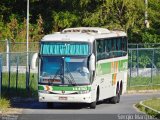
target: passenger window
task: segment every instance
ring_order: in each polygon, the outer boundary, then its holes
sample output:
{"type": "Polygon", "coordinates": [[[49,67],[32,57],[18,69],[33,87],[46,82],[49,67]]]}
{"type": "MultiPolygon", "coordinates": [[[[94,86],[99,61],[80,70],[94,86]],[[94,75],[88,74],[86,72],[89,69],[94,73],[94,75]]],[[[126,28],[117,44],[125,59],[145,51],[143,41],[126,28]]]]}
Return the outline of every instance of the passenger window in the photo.
{"type": "Polygon", "coordinates": [[[127,42],[126,38],[123,38],[122,41],[122,49],[123,55],[124,57],[127,53],[127,42]]]}
{"type": "Polygon", "coordinates": [[[121,42],[122,38],[118,38],[117,41],[117,55],[118,57],[122,56],[121,46],[121,42]]]}
{"type": "Polygon", "coordinates": [[[124,38],[120,37],[118,38],[114,38],[104,39],[100,39],[96,41],[97,51],[97,60],[105,59],[110,58],[123,56],[127,54],[127,42],[126,37],[124,38]]]}
{"type": "Polygon", "coordinates": [[[103,44],[101,40],[97,40],[96,44],[97,42],[97,60],[103,59],[102,58],[103,46],[103,44]]]}

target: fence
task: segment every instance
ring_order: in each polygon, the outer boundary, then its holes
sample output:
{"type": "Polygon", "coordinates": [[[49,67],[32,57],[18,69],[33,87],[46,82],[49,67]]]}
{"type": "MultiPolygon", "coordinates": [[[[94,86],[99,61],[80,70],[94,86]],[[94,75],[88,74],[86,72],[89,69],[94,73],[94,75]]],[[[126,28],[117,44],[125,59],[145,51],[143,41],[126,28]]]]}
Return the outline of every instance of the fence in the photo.
{"type": "MultiPolygon", "coordinates": [[[[7,40],[2,40],[4,41],[0,41],[0,53],[9,52],[9,51],[12,52],[26,52],[27,48],[26,47],[26,42],[10,42],[7,40]]],[[[29,42],[29,51],[34,52],[38,50],[39,48],[39,42],[29,42]]]]}
{"type": "Polygon", "coordinates": [[[138,43],[140,44],[129,43],[128,46],[129,50],[131,48],[137,48],[135,49],[144,48],[160,48],[160,43],[138,43]]]}
{"type": "MultiPolygon", "coordinates": [[[[29,43],[29,63],[27,68],[27,62],[26,60],[27,56],[26,47],[26,43],[11,43],[7,41],[0,41],[0,49],[1,57],[0,62],[2,66],[0,70],[2,70],[2,74],[3,78],[1,84],[2,82],[2,92],[5,97],[5,95],[14,96],[23,96],[29,95],[34,96],[38,93],[36,92],[37,88],[37,70],[32,70],[30,67],[32,55],[39,50],[39,42],[29,43]]],[[[160,85],[160,44],[129,44],[128,55],[128,78],[129,76],[128,85],[129,87],[142,86],[147,86],[160,85]]]]}
{"type": "Polygon", "coordinates": [[[1,95],[2,85],[2,58],[0,53],[0,97],[1,99],[1,95]]]}
{"type": "Polygon", "coordinates": [[[147,86],[160,85],[160,78],[159,80],[160,74],[160,44],[129,44],[128,57],[128,68],[129,68],[128,72],[129,78],[129,82],[128,80],[129,87],[140,86],[147,86]]]}
{"type": "Polygon", "coordinates": [[[25,52],[20,52],[22,53],[14,52],[15,53],[10,52],[10,53],[2,53],[2,59],[5,60],[6,60],[6,56],[9,54],[9,59],[8,64],[9,62],[8,67],[6,61],[2,61],[2,70],[3,68],[2,77],[3,75],[2,82],[2,86],[3,96],[8,96],[9,94],[9,97],[16,96],[29,96],[27,95],[33,96],[36,94],[37,86],[37,70],[32,70],[30,66],[31,64],[31,57],[33,54],[33,52],[29,52],[29,63],[27,68],[27,64],[26,59],[27,53],[25,52]]]}
{"type": "Polygon", "coordinates": [[[37,71],[30,68],[32,55],[36,52],[37,52],[39,48],[38,49],[39,44],[38,42],[30,43],[29,46],[29,50],[31,51],[33,51],[28,53],[29,59],[29,63],[27,67],[27,59],[26,44],[25,42],[21,43],[12,43],[6,40],[7,41],[0,41],[0,51],[2,59],[2,71],[3,69],[2,76],[3,76],[2,81],[2,95],[5,96],[9,97],[16,96],[29,96],[27,95],[33,96],[37,94],[36,89],[37,91],[37,71]]]}

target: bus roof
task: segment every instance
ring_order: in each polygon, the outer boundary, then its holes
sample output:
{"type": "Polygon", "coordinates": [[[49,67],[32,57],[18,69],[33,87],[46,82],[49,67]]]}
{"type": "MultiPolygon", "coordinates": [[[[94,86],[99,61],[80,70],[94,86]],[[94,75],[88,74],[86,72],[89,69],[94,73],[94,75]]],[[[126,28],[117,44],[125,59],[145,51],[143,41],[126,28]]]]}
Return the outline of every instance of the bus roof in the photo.
{"type": "Polygon", "coordinates": [[[77,28],[69,28],[65,29],[61,32],[59,32],[47,35],[44,36],[41,41],[50,41],[48,42],[55,41],[71,41],[88,42],[92,42],[96,39],[105,38],[118,37],[127,36],[125,32],[121,31],[109,31],[108,29],[95,27],[79,27],[77,28]]]}

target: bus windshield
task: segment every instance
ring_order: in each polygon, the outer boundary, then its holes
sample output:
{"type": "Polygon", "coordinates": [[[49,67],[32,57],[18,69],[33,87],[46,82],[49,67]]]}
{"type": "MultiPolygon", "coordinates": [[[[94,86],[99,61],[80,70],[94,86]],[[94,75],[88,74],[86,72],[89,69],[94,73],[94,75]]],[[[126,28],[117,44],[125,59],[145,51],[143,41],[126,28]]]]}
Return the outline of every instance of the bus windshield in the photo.
{"type": "Polygon", "coordinates": [[[40,83],[56,84],[63,85],[73,85],[86,84],[90,84],[90,73],[87,66],[88,58],[89,57],[66,57],[58,56],[60,57],[50,56],[42,56],[41,59],[40,79],[40,83]]]}

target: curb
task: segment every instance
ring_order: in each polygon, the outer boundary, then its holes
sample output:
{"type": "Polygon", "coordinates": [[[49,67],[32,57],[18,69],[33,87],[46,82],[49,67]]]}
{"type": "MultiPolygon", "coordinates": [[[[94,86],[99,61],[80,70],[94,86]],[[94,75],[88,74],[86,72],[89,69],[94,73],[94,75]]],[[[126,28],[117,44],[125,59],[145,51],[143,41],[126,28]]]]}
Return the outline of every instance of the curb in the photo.
{"type": "Polygon", "coordinates": [[[136,104],[133,104],[133,107],[138,113],[147,114],[136,107],[136,104]]]}
{"type": "MultiPolygon", "coordinates": [[[[143,107],[148,109],[159,114],[160,114],[160,111],[158,111],[148,106],[143,104],[143,102],[148,101],[148,100],[143,100],[145,101],[140,101],[140,105],[143,106],[143,107]]],[[[160,99],[159,97],[158,99],[160,99]]],[[[148,99],[150,100],[152,99],[148,99]]]]}
{"type": "MultiPolygon", "coordinates": [[[[154,109],[148,106],[143,104],[143,102],[148,101],[148,100],[152,100],[153,99],[143,100],[143,101],[141,101],[138,104],[139,107],[137,107],[135,106],[138,110],[146,114],[151,115],[152,117],[159,119],[160,118],[160,111],[154,109]],[[150,111],[152,112],[152,115],[150,113],[147,112],[150,111]],[[139,107],[141,107],[139,108],[139,107]],[[145,110],[143,111],[143,110],[145,110]],[[143,109],[143,110],[142,110],[143,109]],[[153,116],[152,116],[153,115],[153,116]]],[[[157,99],[160,99],[160,98],[157,98],[157,99]]]]}
{"type": "Polygon", "coordinates": [[[125,94],[129,94],[142,93],[158,93],[159,95],[160,91],[160,90],[129,90],[125,92],[127,93],[125,94]]]}

